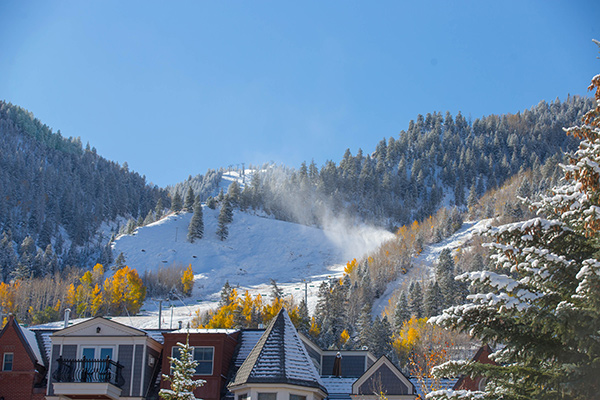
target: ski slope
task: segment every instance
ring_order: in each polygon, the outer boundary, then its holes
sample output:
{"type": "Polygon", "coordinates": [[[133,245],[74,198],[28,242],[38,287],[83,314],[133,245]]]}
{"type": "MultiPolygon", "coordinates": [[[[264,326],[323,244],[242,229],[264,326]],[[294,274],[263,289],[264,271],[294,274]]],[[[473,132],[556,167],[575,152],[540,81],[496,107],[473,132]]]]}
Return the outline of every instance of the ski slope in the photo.
{"type": "MultiPolygon", "coordinates": [[[[227,280],[233,286],[239,286],[241,294],[245,289],[254,294],[270,295],[270,279],[275,280],[285,293],[293,295],[298,301],[306,295],[310,310],[314,309],[318,286],[325,278],[342,276],[346,262],[374,250],[386,240],[392,239],[394,235],[384,230],[368,227],[349,227],[341,223],[328,222],[326,230],[278,220],[245,212],[235,211],[233,221],[229,226],[229,237],[223,242],[216,235],[219,210],[212,210],[204,206],[204,237],[194,243],[187,242],[187,233],[192,213],[172,214],[155,223],[139,228],[131,235],[121,235],[113,244],[114,255],[123,253],[128,266],[137,270],[142,275],[145,270],[153,270],[174,264],[191,265],[195,276],[193,296],[172,302],[173,324],[180,320],[187,322],[197,310],[215,307],[221,289],[227,280]]],[[[115,319],[142,328],[158,327],[158,302],[148,298],[144,307],[146,315],[131,317],[120,317],[115,319]]],[[[171,310],[168,303],[163,303],[163,327],[171,324],[171,310]]]]}

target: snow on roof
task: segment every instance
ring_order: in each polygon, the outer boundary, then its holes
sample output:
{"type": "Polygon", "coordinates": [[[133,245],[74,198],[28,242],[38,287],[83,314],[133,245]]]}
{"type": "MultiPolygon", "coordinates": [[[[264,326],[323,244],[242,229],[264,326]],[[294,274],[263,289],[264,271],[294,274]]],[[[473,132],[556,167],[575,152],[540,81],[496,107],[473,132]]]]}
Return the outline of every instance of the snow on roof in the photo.
{"type": "Polygon", "coordinates": [[[39,337],[40,337],[40,341],[45,355],[47,360],[50,360],[51,356],[51,347],[52,345],[50,336],[54,333],[54,330],[37,330],[36,328],[35,333],[36,331],[39,337]]]}
{"type": "Polygon", "coordinates": [[[24,327],[20,327],[24,337],[27,341],[39,365],[45,365],[44,360],[40,351],[40,348],[37,341],[36,336],[34,332],[24,327]]]}
{"type": "Polygon", "coordinates": [[[326,392],[326,389],[314,366],[289,317],[286,310],[282,309],[270,324],[238,371],[234,380],[229,387],[233,387],[249,383],[282,383],[317,388],[326,392]]]}
{"type": "Polygon", "coordinates": [[[410,377],[409,379],[414,386],[417,393],[421,398],[425,398],[425,394],[423,392],[422,384],[424,383],[427,388],[432,388],[432,386],[436,386],[433,388],[436,390],[445,390],[453,388],[458,379],[442,379],[438,382],[434,383],[431,378],[423,378],[423,380],[416,377],[410,377]]]}
{"type": "Polygon", "coordinates": [[[222,334],[230,334],[234,333],[238,331],[238,329],[195,329],[183,328],[174,331],[170,331],[170,333],[177,333],[181,334],[181,333],[185,334],[189,333],[190,334],[205,334],[209,333],[222,334]]]}
{"type": "Polygon", "coordinates": [[[329,394],[329,397],[335,396],[336,394],[341,395],[345,395],[344,398],[349,398],[349,396],[352,392],[352,385],[358,379],[355,377],[351,378],[333,377],[320,377],[329,394]]]}
{"type": "Polygon", "coordinates": [[[242,331],[241,336],[241,341],[239,349],[236,357],[234,361],[235,367],[239,368],[247,358],[252,350],[256,345],[265,331],[264,328],[260,330],[246,330],[242,331]]]}

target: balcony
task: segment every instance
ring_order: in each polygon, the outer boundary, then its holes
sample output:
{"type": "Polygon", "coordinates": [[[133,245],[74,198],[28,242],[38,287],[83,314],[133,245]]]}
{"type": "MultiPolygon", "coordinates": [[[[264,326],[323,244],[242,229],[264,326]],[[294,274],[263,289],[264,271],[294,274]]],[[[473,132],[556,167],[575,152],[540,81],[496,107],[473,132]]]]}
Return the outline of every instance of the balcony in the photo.
{"type": "Polygon", "coordinates": [[[113,361],[108,358],[100,360],[96,359],[64,359],[61,357],[57,360],[58,366],[52,376],[53,380],[54,394],[71,399],[79,399],[86,396],[92,396],[97,399],[118,399],[121,393],[121,388],[125,382],[122,373],[123,366],[117,362],[113,361]]]}

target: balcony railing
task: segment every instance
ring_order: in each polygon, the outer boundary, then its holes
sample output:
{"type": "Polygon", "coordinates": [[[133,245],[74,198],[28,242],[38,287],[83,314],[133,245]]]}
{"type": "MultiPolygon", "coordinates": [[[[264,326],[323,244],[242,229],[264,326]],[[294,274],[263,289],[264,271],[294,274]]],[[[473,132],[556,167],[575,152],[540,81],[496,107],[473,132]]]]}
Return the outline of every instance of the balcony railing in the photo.
{"type": "Polygon", "coordinates": [[[122,373],[123,366],[117,362],[113,361],[108,357],[105,359],[87,359],[84,357],[81,359],[63,359],[62,356],[57,360],[58,367],[53,374],[54,382],[85,383],[109,383],[121,388],[125,382],[122,373]]]}

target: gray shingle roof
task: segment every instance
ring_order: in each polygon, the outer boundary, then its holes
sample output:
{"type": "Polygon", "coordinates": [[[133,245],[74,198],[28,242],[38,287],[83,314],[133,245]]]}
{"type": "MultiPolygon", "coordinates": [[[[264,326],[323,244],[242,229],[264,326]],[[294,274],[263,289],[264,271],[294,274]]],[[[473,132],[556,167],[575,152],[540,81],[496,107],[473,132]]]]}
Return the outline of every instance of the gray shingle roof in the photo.
{"type": "Polygon", "coordinates": [[[230,388],[249,383],[283,383],[301,386],[317,388],[327,393],[327,391],[298,335],[296,330],[284,308],[279,313],[271,322],[238,371],[234,380],[229,386],[230,388]]]}
{"type": "Polygon", "coordinates": [[[260,330],[245,330],[241,332],[240,339],[240,346],[234,361],[235,367],[239,368],[248,357],[252,350],[256,345],[265,331],[264,328],[260,330]]]}

